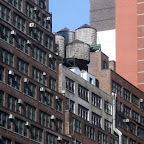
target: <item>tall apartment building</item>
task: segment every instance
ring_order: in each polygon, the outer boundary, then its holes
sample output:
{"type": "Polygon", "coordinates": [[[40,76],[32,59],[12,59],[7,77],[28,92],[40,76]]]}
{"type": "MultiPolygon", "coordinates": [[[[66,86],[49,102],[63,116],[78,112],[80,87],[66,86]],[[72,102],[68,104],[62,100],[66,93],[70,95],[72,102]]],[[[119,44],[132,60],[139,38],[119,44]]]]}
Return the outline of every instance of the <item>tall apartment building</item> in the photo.
{"type": "Polygon", "coordinates": [[[65,118],[64,112],[65,110],[63,105],[65,102],[64,96],[57,92],[58,88],[58,64],[63,60],[54,53],[54,36],[51,31],[52,15],[48,12],[48,0],[38,0],[34,1],[28,0],[1,0],[0,3],[0,144],[31,144],[42,143],[44,144],[57,143],[60,141],[64,144],[69,144],[70,138],[64,134],[65,127],[64,122],[65,118]],[[59,102],[55,99],[58,97],[59,98],[59,102]]]}
{"type": "Polygon", "coordinates": [[[89,0],[90,4],[90,26],[91,26],[96,29],[97,29],[97,43],[100,44],[101,44],[101,48],[104,53],[109,56],[110,60],[116,60],[116,45],[115,22],[115,0],[89,0]]]}
{"type": "Polygon", "coordinates": [[[118,0],[116,2],[116,28],[117,46],[116,44],[117,49],[116,53],[117,57],[116,59],[117,63],[117,72],[123,77],[129,81],[137,87],[144,91],[144,71],[143,67],[144,67],[143,61],[144,53],[144,44],[143,46],[144,38],[144,34],[143,30],[144,24],[143,17],[144,19],[144,12],[143,10],[144,6],[144,1],[142,0],[126,1],[120,2],[122,1],[118,0]]]}
{"type": "Polygon", "coordinates": [[[134,144],[143,144],[144,142],[144,112],[143,114],[144,108],[144,93],[139,89],[133,85],[114,71],[112,70],[115,64],[113,61],[109,62],[108,57],[104,53],[100,52],[94,52],[90,53],[90,63],[88,67],[89,68],[89,72],[95,76],[99,81],[99,88],[109,94],[113,92],[117,94],[117,101],[116,105],[117,105],[116,119],[117,123],[116,127],[122,132],[122,144],[129,144],[127,143],[134,144]]]}

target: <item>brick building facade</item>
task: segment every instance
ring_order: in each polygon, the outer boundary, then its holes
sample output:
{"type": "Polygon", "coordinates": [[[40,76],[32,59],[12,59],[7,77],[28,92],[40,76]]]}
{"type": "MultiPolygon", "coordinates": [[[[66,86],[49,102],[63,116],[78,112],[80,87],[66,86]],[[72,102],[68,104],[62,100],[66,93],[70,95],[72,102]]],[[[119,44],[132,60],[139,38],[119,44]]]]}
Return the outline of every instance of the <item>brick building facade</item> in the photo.
{"type": "Polygon", "coordinates": [[[96,76],[96,77],[99,81],[99,85],[102,90],[109,94],[113,92],[117,93],[117,128],[122,132],[123,136],[123,141],[121,142],[125,143],[142,144],[144,141],[144,122],[143,124],[144,116],[143,112],[144,108],[144,103],[143,99],[144,95],[142,91],[123,78],[114,71],[111,69],[109,69],[109,61],[107,56],[101,52],[94,52],[90,54],[91,56],[89,67],[89,72],[96,76]]]}

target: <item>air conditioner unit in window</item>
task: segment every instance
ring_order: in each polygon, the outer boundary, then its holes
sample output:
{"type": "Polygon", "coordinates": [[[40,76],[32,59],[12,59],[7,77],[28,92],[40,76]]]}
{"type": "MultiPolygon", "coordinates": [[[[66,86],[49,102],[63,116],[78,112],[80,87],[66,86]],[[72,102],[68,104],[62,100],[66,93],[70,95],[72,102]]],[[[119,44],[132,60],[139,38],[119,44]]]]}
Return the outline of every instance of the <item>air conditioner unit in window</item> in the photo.
{"type": "Polygon", "coordinates": [[[123,119],[123,122],[127,123],[130,122],[129,119],[123,119]]]}
{"type": "Polygon", "coordinates": [[[30,47],[31,43],[30,40],[27,40],[27,45],[29,45],[30,47]]]}
{"type": "Polygon", "coordinates": [[[11,113],[8,118],[11,120],[14,120],[14,117],[11,113]]]}
{"type": "Polygon", "coordinates": [[[43,76],[46,76],[47,75],[46,72],[43,72],[43,76]]]}
{"type": "Polygon", "coordinates": [[[60,93],[65,94],[65,90],[61,90],[63,91],[60,93]]]}
{"type": "Polygon", "coordinates": [[[51,115],[50,120],[55,120],[55,116],[53,115],[51,115]]]}
{"type": "Polygon", "coordinates": [[[44,87],[40,87],[40,91],[43,92],[45,91],[45,88],[44,87]]]}
{"type": "Polygon", "coordinates": [[[22,99],[18,99],[18,104],[22,104],[23,103],[22,99]]]}
{"type": "Polygon", "coordinates": [[[34,7],[33,11],[37,12],[38,10],[38,8],[36,7],[34,7]]]}
{"type": "Polygon", "coordinates": [[[26,122],[25,125],[25,126],[30,127],[31,126],[30,122],[26,122]]]}
{"type": "Polygon", "coordinates": [[[12,29],[11,34],[12,36],[16,36],[16,32],[13,30],[12,29]]]}
{"type": "Polygon", "coordinates": [[[59,100],[59,97],[57,96],[54,97],[56,98],[54,99],[59,100]]]}
{"type": "Polygon", "coordinates": [[[58,52],[57,52],[54,54],[58,55],[58,52]]]}
{"type": "Polygon", "coordinates": [[[60,136],[58,136],[57,141],[62,141],[62,137],[60,136]]]}
{"type": "Polygon", "coordinates": [[[51,17],[47,17],[46,20],[49,21],[51,20],[51,17]]]}
{"type": "Polygon", "coordinates": [[[35,28],[36,26],[36,24],[34,23],[29,23],[29,27],[31,28],[35,28]]]}
{"type": "Polygon", "coordinates": [[[24,78],[24,83],[28,83],[29,82],[28,78],[24,78]]]}
{"type": "Polygon", "coordinates": [[[10,75],[14,75],[14,72],[11,70],[9,70],[8,74],[10,75]]]}
{"type": "Polygon", "coordinates": [[[140,99],[140,102],[143,102],[144,100],[142,99],[140,99]]]}
{"type": "Polygon", "coordinates": [[[49,58],[52,58],[52,54],[49,54],[49,58]]]}

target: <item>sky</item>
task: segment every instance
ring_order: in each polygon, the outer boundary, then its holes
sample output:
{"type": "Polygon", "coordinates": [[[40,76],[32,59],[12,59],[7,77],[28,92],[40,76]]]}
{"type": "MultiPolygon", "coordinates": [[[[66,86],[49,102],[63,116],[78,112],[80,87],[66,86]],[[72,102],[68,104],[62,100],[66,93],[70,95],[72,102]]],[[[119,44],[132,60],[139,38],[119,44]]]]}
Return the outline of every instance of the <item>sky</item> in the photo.
{"type": "Polygon", "coordinates": [[[69,29],[74,31],[76,29],[85,24],[89,24],[89,0],[49,0],[49,12],[52,12],[52,31],[55,32],[56,32],[66,27],[69,29]]]}

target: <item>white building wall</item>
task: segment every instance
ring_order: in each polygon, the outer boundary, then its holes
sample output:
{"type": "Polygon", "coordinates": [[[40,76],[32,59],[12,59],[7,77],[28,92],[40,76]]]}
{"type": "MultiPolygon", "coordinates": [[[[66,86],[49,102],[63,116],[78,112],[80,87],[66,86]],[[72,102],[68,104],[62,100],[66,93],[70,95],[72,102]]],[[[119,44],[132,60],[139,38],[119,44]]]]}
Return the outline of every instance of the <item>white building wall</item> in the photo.
{"type": "Polygon", "coordinates": [[[106,54],[109,58],[109,60],[115,60],[116,62],[116,31],[114,28],[113,30],[101,31],[97,32],[97,43],[100,44],[101,44],[101,51],[106,54]]]}

